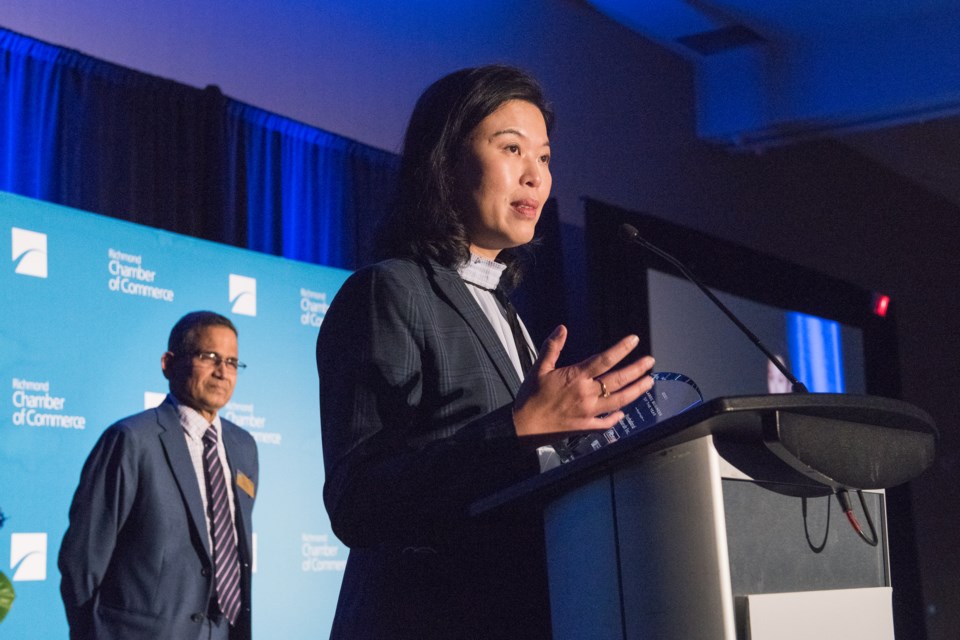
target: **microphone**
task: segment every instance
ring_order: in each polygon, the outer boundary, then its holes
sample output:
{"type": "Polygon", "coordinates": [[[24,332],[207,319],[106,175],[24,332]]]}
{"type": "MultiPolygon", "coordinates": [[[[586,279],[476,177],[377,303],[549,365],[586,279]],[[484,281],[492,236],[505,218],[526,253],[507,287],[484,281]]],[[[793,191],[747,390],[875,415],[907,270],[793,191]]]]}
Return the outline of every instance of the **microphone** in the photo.
{"type": "Polygon", "coordinates": [[[681,274],[700,289],[751,341],[786,378],[792,385],[793,393],[808,393],[806,386],[794,376],[790,370],[768,349],[756,335],[752,332],[705,286],[688,270],[684,264],[668,253],[655,246],[641,236],[636,228],[624,222],[619,228],[619,235],[623,241],[637,244],[666,260],[679,270],[681,274]]]}

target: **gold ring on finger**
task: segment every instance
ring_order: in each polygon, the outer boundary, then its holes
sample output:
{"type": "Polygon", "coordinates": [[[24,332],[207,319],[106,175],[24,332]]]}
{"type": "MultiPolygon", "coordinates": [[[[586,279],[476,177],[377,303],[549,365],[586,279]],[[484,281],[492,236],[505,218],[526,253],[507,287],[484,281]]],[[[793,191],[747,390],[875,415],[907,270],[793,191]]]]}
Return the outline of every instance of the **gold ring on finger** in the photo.
{"type": "Polygon", "coordinates": [[[611,395],[606,386],[604,382],[598,378],[595,378],[595,380],[600,386],[600,391],[599,398],[607,398],[611,395]]]}

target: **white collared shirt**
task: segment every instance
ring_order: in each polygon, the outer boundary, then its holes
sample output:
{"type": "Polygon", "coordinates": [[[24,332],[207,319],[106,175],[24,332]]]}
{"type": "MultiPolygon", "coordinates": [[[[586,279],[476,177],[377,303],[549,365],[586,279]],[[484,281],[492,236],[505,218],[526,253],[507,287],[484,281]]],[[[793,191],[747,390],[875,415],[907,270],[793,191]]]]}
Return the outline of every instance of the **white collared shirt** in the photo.
{"type": "MultiPolygon", "coordinates": [[[[458,267],[458,272],[499,338],[516,370],[522,382],[524,376],[512,330],[503,310],[492,291],[499,285],[500,277],[506,268],[504,264],[471,254],[468,262],[458,267]]],[[[560,462],[555,450],[551,445],[545,445],[537,449],[541,472],[557,466],[560,462]]],[[[533,347],[531,338],[522,320],[518,317],[519,323],[529,350],[533,358],[537,358],[537,350],[533,347]]]]}
{"type": "MultiPolygon", "coordinates": [[[[504,312],[493,292],[497,287],[506,265],[472,254],[467,263],[459,266],[457,270],[472,295],[489,321],[515,368],[519,378],[523,381],[524,375],[512,330],[504,312]]],[[[529,350],[536,358],[536,351],[532,346],[532,341],[522,320],[517,316],[529,350]]]]}
{"type": "MultiPolygon", "coordinates": [[[[211,521],[208,506],[208,501],[203,458],[204,449],[203,437],[208,427],[212,424],[217,432],[218,440],[218,454],[227,486],[227,495],[231,518],[231,522],[236,523],[232,474],[230,469],[222,436],[222,427],[219,415],[215,416],[213,422],[209,422],[194,409],[181,403],[172,394],[168,394],[168,398],[172,401],[177,410],[199,486],[207,528],[208,541],[212,551],[211,521]]],[[[236,525],[232,529],[236,540],[236,525]]]]}

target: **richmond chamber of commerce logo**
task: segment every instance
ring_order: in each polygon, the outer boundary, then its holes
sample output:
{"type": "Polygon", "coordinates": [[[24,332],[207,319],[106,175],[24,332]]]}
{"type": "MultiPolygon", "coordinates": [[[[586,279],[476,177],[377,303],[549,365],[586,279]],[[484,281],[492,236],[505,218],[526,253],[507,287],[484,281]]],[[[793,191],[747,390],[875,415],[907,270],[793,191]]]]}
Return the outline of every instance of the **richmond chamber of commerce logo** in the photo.
{"type": "Polygon", "coordinates": [[[301,536],[301,565],[302,571],[307,573],[324,572],[343,572],[347,561],[340,557],[341,547],[326,534],[317,534],[303,532],[301,536]]]}
{"type": "Polygon", "coordinates": [[[329,307],[326,292],[317,292],[302,287],[300,290],[300,321],[302,325],[314,327],[320,327],[327,311],[329,307]]]}
{"type": "Polygon", "coordinates": [[[259,444],[281,445],[283,434],[266,430],[267,419],[262,415],[258,414],[253,403],[243,403],[231,400],[221,411],[221,416],[248,431],[259,444]]]}
{"type": "Polygon", "coordinates": [[[12,382],[12,402],[14,410],[10,420],[14,426],[47,427],[81,430],[85,429],[86,420],[85,416],[66,414],[67,397],[51,394],[51,386],[48,380],[39,381],[13,377],[12,382]]]}
{"type": "Polygon", "coordinates": [[[12,533],[10,540],[11,549],[10,560],[10,568],[13,573],[12,581],[42,581],[46,579],[47,556],[47,533],[12,533]]]}
{"type": "Polygon", "coordinates": [[[20,228],[11,227],[12,260],[15,266],[15,273],[34,277],[47,278],[47,234],[20,228]]]}
{"type": "Polygon", "coordinates": [[[257,316],[256,278],[244,276],[230,273],[229,278],[229,298],[232,312],[240,315],[257,316]]]}
{"type": "Polygon", "coordinates": [[[176,294],[173,290],[157,286],[156,281],[157,272],[144,267],[142,255],[126,253],[109,247],[108,252],[108,271],[110,275],[107,286],[110,290],[129,295],[166,301],[173,302],[176,294]]]}

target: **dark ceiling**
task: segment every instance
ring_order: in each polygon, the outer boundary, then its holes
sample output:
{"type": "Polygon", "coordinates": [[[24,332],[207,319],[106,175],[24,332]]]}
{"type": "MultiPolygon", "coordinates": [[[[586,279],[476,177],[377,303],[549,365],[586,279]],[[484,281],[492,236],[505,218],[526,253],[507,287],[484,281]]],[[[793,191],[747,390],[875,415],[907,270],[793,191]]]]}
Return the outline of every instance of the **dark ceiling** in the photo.
{"type": "Polygon", "coordinates": [[[690,61],[694,65],[697,95],[697,128],[699,137],[734,149],[755,150],[811,139],[828,138],[839,140],[900,174],[960,205],[960,3],[956,0],[802,0],[588,0],[595,9],[690,61]]]}

